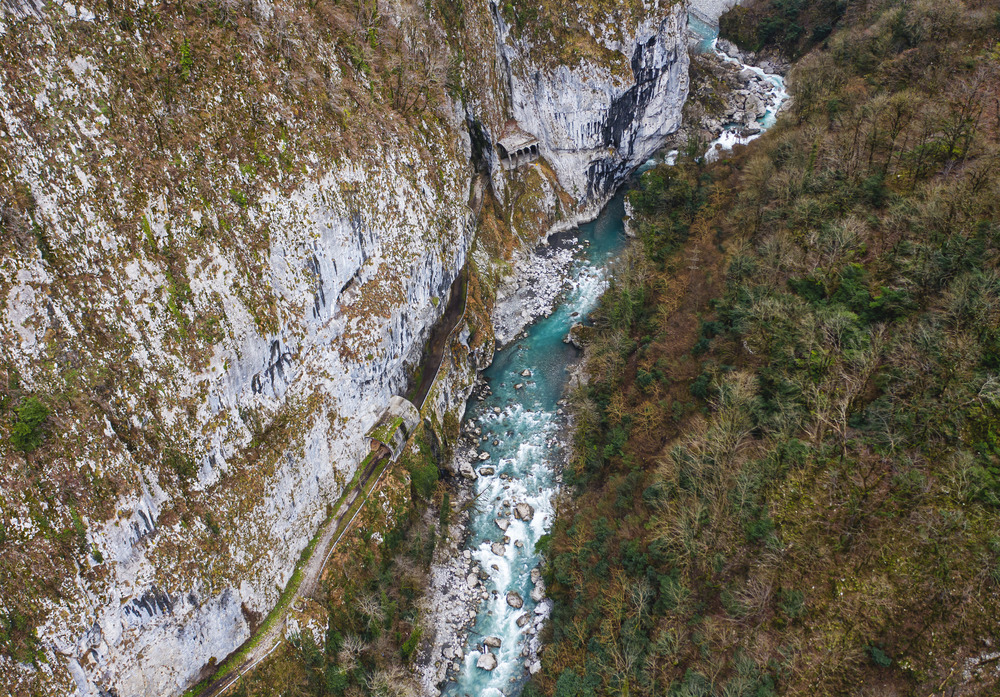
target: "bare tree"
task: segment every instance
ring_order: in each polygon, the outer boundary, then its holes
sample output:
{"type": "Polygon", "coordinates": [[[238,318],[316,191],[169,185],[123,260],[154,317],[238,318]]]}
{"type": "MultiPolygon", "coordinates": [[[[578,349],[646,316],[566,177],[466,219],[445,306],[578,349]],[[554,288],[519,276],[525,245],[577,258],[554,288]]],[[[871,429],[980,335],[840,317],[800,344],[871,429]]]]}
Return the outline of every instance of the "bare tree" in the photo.
{"type": "Polygon", "coordinates": [[[358,610],[366,619],[369,627],[376,623],[381,622],[384,618],[384,612],[380,601],[374,594],[366,593],[359,597],[358,602],[358,610]]]}
{"type": "Polygon", "coordinates": [[[338,661],[345,670],[351,670],[356,667],[358,658],[368,649],[367,645],[359,636],[352,634],[348,634],[344,639],[338,653],[338,661]]]}

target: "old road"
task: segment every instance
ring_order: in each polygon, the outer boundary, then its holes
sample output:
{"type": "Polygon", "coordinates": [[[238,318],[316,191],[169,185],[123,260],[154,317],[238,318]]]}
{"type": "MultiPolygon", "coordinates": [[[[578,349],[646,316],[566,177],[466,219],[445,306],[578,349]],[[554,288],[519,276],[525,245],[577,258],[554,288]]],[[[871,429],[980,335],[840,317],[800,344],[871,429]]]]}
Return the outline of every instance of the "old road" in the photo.
{"type": "MultiPolygon", "coordinates": [[[[229,660],[223,663],[224,671],[217,673],[185,694],[185,697],[219,697],[277,648],[283,640],[288,609],[301,597],[310,595],[317,586],[327,561],[383,475],[389,468],[389,451],[384,446],[378,455],[373,457],[347,496],[343,498],[334,515],[319,533],[319,538],[309,559],[302,567],[298,587],[287,589],[274,612],[279,613],[265,621],[265,628],[253,636],[233,654],[246,653],[235,665],[228,666],[229,660]],[[353,505],[362,497],[359,506],[353,505]]],[[[448,305],[428,341],[420,384],[416,386],[414,403],[420,408],[439,371],[448,341],[466,314],[467,277],[464,268],[452,286],[448,305]]]]}
{"type": "MultiPolygon", "coordinates": [[[[222,694],[245,674],[276,649],[283,639],[288,610],[300,596],[308,596],[316,588],[327,560],[361,509],[361,505],[355,507],[354,503],[363,495],[362,504],[374,489],[383,473],[389,469],[386,465],[390,454],[384,446],[377,456],[373,457],[347,496],[343,498],[334,516],[325,524],[311,556],[301,569],[301,580],[297,588],[291,591],[290,597],[279,603],[279,615],[269,622],[263,633],[252,637],[246,642],[252,646],[240,661],[222,674],[213,676],[207,684],[190,692],[199,697],[215,697],[222,694]]],[[[237,652],[244,651],[242,646],[237,652]]]]}

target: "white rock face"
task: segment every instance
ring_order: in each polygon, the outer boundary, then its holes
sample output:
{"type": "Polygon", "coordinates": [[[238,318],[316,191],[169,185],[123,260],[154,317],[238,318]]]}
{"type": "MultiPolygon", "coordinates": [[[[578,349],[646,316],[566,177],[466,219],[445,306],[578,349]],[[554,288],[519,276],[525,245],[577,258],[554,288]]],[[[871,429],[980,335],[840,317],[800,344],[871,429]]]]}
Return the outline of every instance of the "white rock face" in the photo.
{"type": "Polygon", "coordinates": [[[563,188],[577,199],[585,215],[594,216],[628,174],[655,153],[667,136],[678,128],[688,89],[688,56],[685,41],[687,14],[683,3],[662,11],[650,10],[650,16],[621,38],[604,37],[603,27],[589,28],[601,46],[619,55],[614,65],[583,60],[576,66],[552,65],[525,39],[516,39],[499,14],[494,13],[503,60],[508,67],[513,114],[521,128],[539,139],[539,152],[552,165],[563,188]]]}
{"type": "MultiPolygon", "coordinates": [[[[97,316],[108,335],[127,337],[137,380],[118,403],[129,427],[157,429],[191,455],[195,470],[188,487],[211,512],[217,532],[196,515],[183,524],[163,518],[184,495],[173,477],[124,447],[112,424],[72,466],[121,481],[109,520],[85,520],[88,544],[96,555],[82,555],[82,571],[66,574],[58,602],[47,600],[38,633],[49,659],[43,672],[0,655],[0,690],[20,695],[20,680],[46,679],[46,694],[179,695],[213,658],[219,663],[250,636],[251,628],[274,606],[299,557],[368,450],[365,435],[392,397],[405,389],[408,367],[419,361],[429,330],[442,312],[470,245],[468,141],[456,124],[436,125],[357,159],[328,162],[294,187],[260,185],[261,192],[244,214],[269,232],[259,257],[261,276],[247,279],[236,262],[247,250],[210,242],[187,260],[188,302],[168,312],[167,277],[157,257],[90,208],[80,217],[64,200],[89,201],[88,175],[79,167],[51,168],[66,153],[50,151],[27,133],[5,91],[0,90],[0,123],[22,184],[31,191],[54,248],[86,242],[85,252],[68,258],[73,273],[95,279],[78,296],[62,292],[57,273],[36,255],[0,258],[0,274],[11,289],[0,297],[0,335],[28,390],[36,387],[47,334],[58,331],[70,342],[92,330],[85,320],[97,316]],[[221,309],[222,337],[209,343],[202,364],[176,350],[179,315],[190,321],[221,309]],[[275,459],[255,469],[246,456],[257,430],[289,412],[295,422],[275,459]],[[251,283],[273,304],[274,325],[258,321],[259,304],[244,292],[251,283]],[[138,399],[147,392],[161,395],[155,409],[138,399]]],[[[216,235],[223,227],[212,211],[179,216],[168,210],[166,192],[151,192],[145,216],[149,238],[160,244],[192,238],[199,223],[216,235]]],[[[108,101],[107,81],[94,66],[61,72],[82,103],[108,101]]],[[[37,532],[25,527],[11,543],[30,540],[37,532]]],[[[100,143],[99,124],[90,136],[100,143]]]]}
{"type": "MultiPolygon", "coordinates": [[[[235,561],[246,570],[211,590],[199,579],[178,577],[164,588],[158,585],[157,541],[166,538],[183,540],[183,529],[158,530],[154,525],[169,495],[138,475],[143,489],[118,503],[130,516],[92,529],[93,542],[110,564],[110,577],[103,587],[84,587],[73,605],[93,618],[81,634],[81,618],[50,624],[41,634],[67,650],[69,670],[82,694],[90,694],[94,686],[112,687],[122,696],[176,694],[193,681],[212,657],[220,661],[251,635],[247,611],[265,616],[290,576],[296,560],[364,454],[364,435],[393,395],[404,389],[406,363],[418,359],[424,339],[440,312],[431,302],[431,296],[444,297],[463,263],[468,242],[459,223],[443,245],[427,244],[422,231],[433,224],[428,217],[456,204],[408,187],[403,177],[388,176],[380,183],[363,169],[349,167],[288,197],[275,194],[269,202],[274,220],[270,256],[275,292],[302,313],[292,314],[275,335],[260,335],[235,296],[228,303],[235,341],[219,348],[210,375],[179,372],[179,382],[208,387],[202,418],[218,425],[206,433],[196,486],[209,488],[229,471],[228,460],[249,439],[239,411],[254,407],[271,413],[319,388],[326,402],[310,419],[297,454],[284,458],[262,488],[251,519],[233,521],[235,528],[253,532],[265,542],[263,554],[244,542],[234,546],[235,561]],[[381,188],[384,214],[375,209],[352,219],[336,198],[344,181],[381,188]],[[351,311],[363,298],[341,289],[352,280],[359,287],[372,286],[393,297],[387,317],[351,311]],[[405,218],[387,214],[393,197],[420,202],[405,218]],[[401,244],[411,252],[402,258],[389,250],[401,244]],[[342,424],[336,414],[351,414],[342,424]]],[[[213,278],[194,277],[193,292],[232,294],[225,270],[213,278]]]]}
{"type": "Polygon", "coordinates": [[[718,25],[719,17],[728,10],[737,5],[742,4],[741,0],[689,0],[690,12],[703,21],[713,25],[718,25]]]}

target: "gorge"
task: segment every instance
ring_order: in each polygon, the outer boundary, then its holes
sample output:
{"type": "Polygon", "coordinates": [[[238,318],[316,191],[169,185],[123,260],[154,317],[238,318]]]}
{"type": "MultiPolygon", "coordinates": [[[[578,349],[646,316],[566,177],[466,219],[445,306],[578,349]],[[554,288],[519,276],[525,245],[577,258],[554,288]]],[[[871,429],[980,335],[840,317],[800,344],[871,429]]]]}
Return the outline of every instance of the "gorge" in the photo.
{"type": "MultiPolygon", "coordinates": [[[[420,671],[425,693],[436,694],[444,676],[451,676],[444,695],[514,695],[525,678],[538,671],[539,636],[551,609],[541,571],[543,560],[537,544],[551,532],[570,422],[563,407],[580,353],[568,344],[575,327],[584,322],[606,286],[607,279],[627,241],[625,199],[620,193],[604,208],[596,221],[552,240],[544,256],[563,260],[566,285],[540,318],[499,351],[484,376],[479,399],[466,413],[465,431],[472,449],[459,452],[478,473],[468,497],[476,501],[465,534],[468,555],[448,558],[430,575],[435,581],[426,601],[427,623],[435,635],[420,671]],[[454,591],[464,583],[470,588],[466,594],[454,591]],[[559,252],[571,249],[571,261],[559,252]]],[[[737,61],[716,48],[717,30],[702,22],[691,33],[693,45],[702,45],[719,62],[737,62],[739,70],[756,71],[771,87],[754,136],[739,135],[748,126],[741,121],[727,124],[722,133],[707,145],[704,156],[714,158],[737,143],[745,143],[772,125],[787,95],[783,79],[737,61]]],[[[538,284],[531,283],[533,293],[539,294],[538,284]]]]}
{"type": "MultiPolygon", "coordinates": [[[[468,8],[460,23],[361,3],[350,17],[332,5],[213,4],[94,7],[5,3],[0,35],[7,66],[0,102],[4,164],[4,341],[11,349],[4,365],[10,403],[19,408],[41,401],[48,415],[41,447],[19,448],[4,440],[3,610],[14,622],[1,659],[7,688],[18,694],[179,694],[246,641],[283,594],[301,553],[353,478],[368,446],[364,437],[394,394],[403,393],[460,268],[472,264],[485,285],[503,284],[507,265],[541,234],[593,217],[633,168],[651,156],[678,124],[688,85],[684,5],[637,5],[611,23],[598,13],[573,27],[584,53],[570,64],[506,9],[482,2],[468,8]],[[511,118],[537,138],[542,163],[504,174],[492,144],[511,118]],[[479,240],[468,203],[475,165],[488,174],[497,240],[479,240]],[[429,43],[431,34],[467,61],[447,91],[429,43]],[[413,71],[405,80],[423,83],[417,96],[403,94],[390,67],[402,58],[413,71]],[[380,120],[381,103],[395,116],[380,120]]],[[[444,371],[424,410],[438,424],[462,408],[477,367],[488,362],[491,349],[481,342],[444,371]]],[[[481,304],[468,312],[481,337],[490,333],[489,307],[481,304]]]]}
{"type": "Polygon", "coordinates": [[[0,694],[15,697],[475,697],[777,697],[781,695],[995,696],[1000,682],[1000,0],[424,0],[0,0],[0,589],[0,694]]]}

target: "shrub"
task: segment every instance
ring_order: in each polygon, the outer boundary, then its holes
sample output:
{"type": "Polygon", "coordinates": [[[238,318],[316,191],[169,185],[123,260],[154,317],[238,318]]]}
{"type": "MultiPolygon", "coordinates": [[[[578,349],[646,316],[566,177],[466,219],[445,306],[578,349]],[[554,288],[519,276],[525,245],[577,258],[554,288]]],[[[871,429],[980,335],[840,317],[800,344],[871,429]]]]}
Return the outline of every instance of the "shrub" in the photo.
{"type": "Polygon", "coordinates": [[[803,613],[805,606],[805,597],[803,592],[791,589],[782,589],[779,593],[779,599],[778,603],[779,607],[783,613],[792,619],[799,617],[803,613]]]}
{"type": "Polygon", "coordinates": [[[866,650],[872,662],[876,665],[883,668],[888,667],[892,664],[892,660],[880,647],[873,645],[869,645],[866,650]]]}
{"type": "Polygon", "coordinates": [[[417,646],[422,635],[422,629],[419,627],[415,627],[407,640],[403,644],[401,648],[401,653],[405,661],[409,661],[417,646]]]}
{"type": "Polygon", "coordinates": [[[15,420],[10,437],[10,443],[14,449],[25,453],[30,452],[38,448],[44,440],[45,434],[44,425],[50,413],[49,409],[36,397],[32,396],[24,399],[19,406],[15,407],[15,420]]]}

